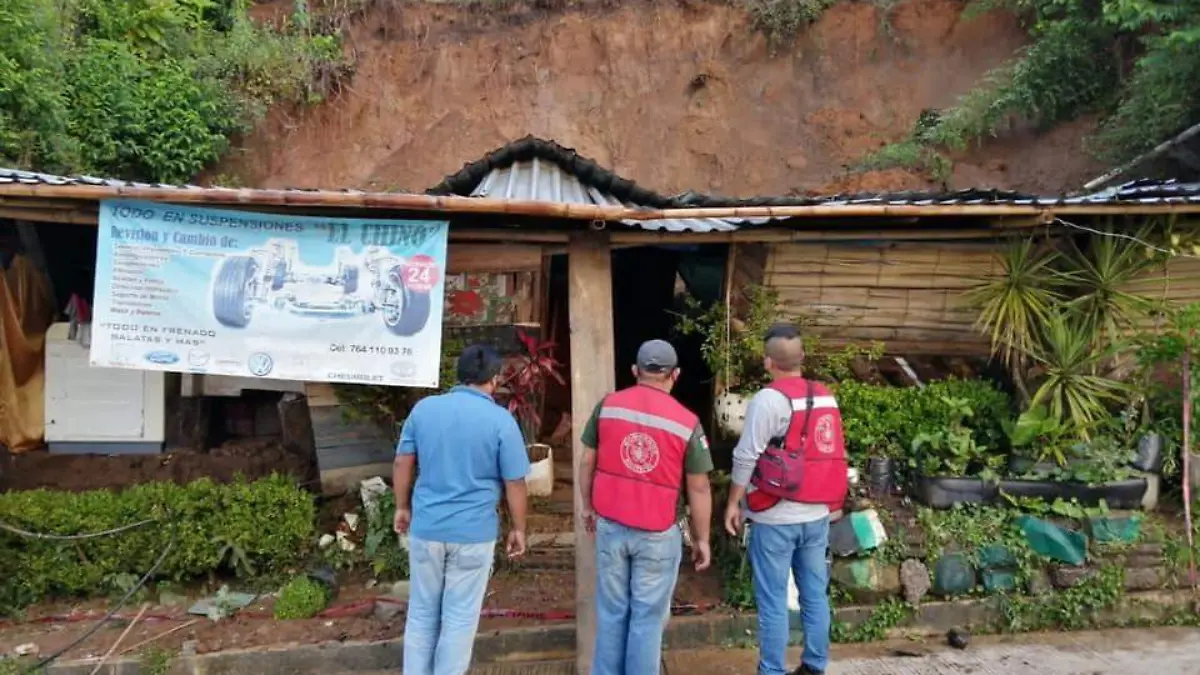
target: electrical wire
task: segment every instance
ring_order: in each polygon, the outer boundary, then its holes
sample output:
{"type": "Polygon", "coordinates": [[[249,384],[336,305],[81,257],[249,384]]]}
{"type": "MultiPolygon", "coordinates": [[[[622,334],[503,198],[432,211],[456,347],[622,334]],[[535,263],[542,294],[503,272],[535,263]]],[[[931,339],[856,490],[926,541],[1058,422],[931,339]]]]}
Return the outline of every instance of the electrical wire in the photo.
{"type": "Polygon", "coordinates": [[[104,531],[72,535],[62,535],[31,532],[0,522],[0,530],[16,535],[32,539],[55,541],[77,541],[115,535],[156,522],[158,519],[148,519],[138,522],[104,531]]]}
{"type": "Polygon", "coordinates": [[[1154,251],[1176,257],[1199,258],[1197,255],[1165,248],[1135,236],[1119,232],[1107,231],[1082,225],[1065,220],[1056,216],[1052,222],[1074,229],[1101,236],[1127,240],[1146,247],[1154,251]]]}
{"type": "Polygon", "coordinates": [[[178,531],[172,528],[171,538],[151,568],[125,594],[109,612],[92,627],[71,643],[57,650],[28,668],[22,671],[20,675],[29,675],[41,671],[48,665],[89,638],[112,619],[128,602],[136,593],[142,589],[164,563],[168,555],[175,545],[178,531]]]}

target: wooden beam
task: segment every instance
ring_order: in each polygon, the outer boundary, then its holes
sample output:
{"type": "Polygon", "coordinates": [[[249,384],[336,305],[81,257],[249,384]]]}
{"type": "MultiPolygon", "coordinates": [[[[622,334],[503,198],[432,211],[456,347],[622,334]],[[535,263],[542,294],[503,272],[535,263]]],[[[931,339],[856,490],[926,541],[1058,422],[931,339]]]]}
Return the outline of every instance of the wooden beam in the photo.
{"type": "Polygon", "coordinates": [[[532,243],[544,243],[567,244],[570,235],[566,232],[540,231],[530,231],[515,229],[462,229],[451,226],[449,236],[451,241],[458,241],[532,243]]]}
{"type": "Polygon", "coordinates": [[[645,209],[622,206],[393,193],[346,192],[342,191],[165,187],[140,185],[62,185],[14,183],[0,185],[0,198],[15,198],[95,201],[120,198],[172,203],[218,205],[240,208],[249,206],[292,207],[293,211],[309,207],[380,209],[420,212],[509,215],[598,222],[641,221],[717,218],[823,218],[850,221],[857,218],[976,217],[1200,213],[1200,203],[1087,203],[1048,205],[1038,204],[851,204],[823,203],[803,205],[708,207],[645,209]]]}
{"type": "Polygon", "coordinates": [[[726,232],[686,232],[665,233],[645,231],[614,231],[610,237],[614,249],[643,245],[690,243],[753,243],[824,242],[874,240],[890,241],[907,240],[919,241],[940,240],[990,240],[1006,236],[1006,232],[989,229],[929,229],[917,230],[907,229],[855,230],[847,231],[835,225],[824,229],[807,229],[755,228],[726,232]]]}
{"type": "Polygon", "coordinates": [[[573,236],[568,251],[568,267],[572,418],[577,426],[573,431],[574,518],[576,579],[576,674],[590,675],[596,635],[595,577],[596,573],[595,545],[581,518],[583,507],[579,474],[584,452],[580,436],[583,421],[589,418],[594,406],[615,387],[615,350],[614,341],[611,254],[606,234],[588,232],[573,236]]]}
{"type": "Polygon", "coordinates": [[[0,218],[38,222],[60,223],[86,225],[98,225],[98,214],[93,210],[66,210],[55,207],[43,209],[16,207],[0,206],[0,218]]]}
{"type": "Polygon", "coordinates": [[[534,271],[540,272],[542,265],[542,250],[540,246],[511,244],[471,244],[454,242],[447,249],[447,274],[456,274],[465,272],[480,273],[492,273],[534,271]]]}

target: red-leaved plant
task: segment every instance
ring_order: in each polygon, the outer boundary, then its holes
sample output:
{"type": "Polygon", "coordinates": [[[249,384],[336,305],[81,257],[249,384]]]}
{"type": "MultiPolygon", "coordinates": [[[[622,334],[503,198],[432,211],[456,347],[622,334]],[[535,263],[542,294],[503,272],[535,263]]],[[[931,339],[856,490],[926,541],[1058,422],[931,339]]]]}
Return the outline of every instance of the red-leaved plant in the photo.
{"type": "Polygon", "coordinates": [[[535,443],[542,424],[541,410],[548,381],[551,377],[560,384],[566,384],[560,371],[563,365],[554,355],[557,345],[551,341],[542,341],[518,329],[517,334],[524,352],[509,361],[502,376],[498,393],[507,398],[507,408],[517,420],[527,444],[535,443]]]}

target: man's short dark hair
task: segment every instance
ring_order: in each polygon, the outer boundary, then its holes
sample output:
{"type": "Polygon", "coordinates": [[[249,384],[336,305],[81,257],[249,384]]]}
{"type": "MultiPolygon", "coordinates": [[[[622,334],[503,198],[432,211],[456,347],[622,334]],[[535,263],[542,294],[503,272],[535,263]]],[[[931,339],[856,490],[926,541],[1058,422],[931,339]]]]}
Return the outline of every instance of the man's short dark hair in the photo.
{"type": "Polygon", "coordinates": [[[771,326],[765,334],[764,347],[765,355],[770,358],[780,370],[790,372],[798,371],[802,366],[804,358],[804,352],[802,340],[799,332],[794,325],[781,323],[771,326]]]}
{"type": "Polygon", "coordinates": [[[502,369],[503,361],[497,350],[489,345],[481,344],[467,346],[457,360],[457,376],[459,383],[466,385],[479,385],[486,384],[496,376],[502,369]]]}
{"type": "Polygon", "coordinates": [[[764,336],[764,342],[779,338],[790,340],[800,338],[800,334],[796,327],[792,324],[784,323],[778,323],[771,325],[764,336]]]}

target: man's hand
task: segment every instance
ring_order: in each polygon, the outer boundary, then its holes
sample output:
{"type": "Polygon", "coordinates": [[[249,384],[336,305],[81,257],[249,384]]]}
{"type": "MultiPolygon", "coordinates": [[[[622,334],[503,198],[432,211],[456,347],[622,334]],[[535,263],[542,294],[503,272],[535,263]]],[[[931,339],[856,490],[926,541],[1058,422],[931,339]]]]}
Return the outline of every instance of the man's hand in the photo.
{"type": "Polygon", "coordinates": [[[520,530],[512,530],[508,535],[506,545],[506,554],[511,559],[521,557],[526,552],[525,533],[520,530]]]}
{"type": "Polygon", "coordinates": [[[593,510],[585,507],[582,512],[581,518],[586,532],[593,536],[595,535],[596,531],[597,516],[593,510]]]}
{"type": "Polygon", "coordinates": [[[702,571],[707,569],[711,563],[711,554],[710,543],[706,540],[694,542],[692,553],[692,559],[696,571],[702,571]]]}
{"type": "Polygon", "coordinates": [[[410,526],[412,517],[411,510],[407,508],[397,508],[394,517],[394,529],[397,534],[406,534],[410,526]]]}
{"type": "Polygon", "coordinates": [[[740,506],[735,503],[727,505],[724,518],[725,528],[730,535],[735,537],[739,535],[741,530],[743,517],[740,506]]]}

